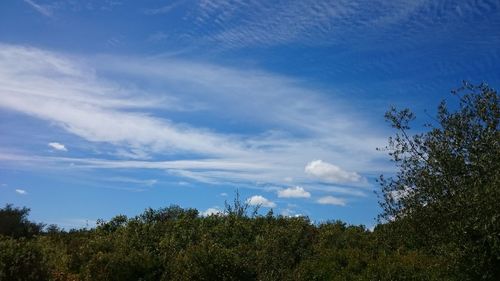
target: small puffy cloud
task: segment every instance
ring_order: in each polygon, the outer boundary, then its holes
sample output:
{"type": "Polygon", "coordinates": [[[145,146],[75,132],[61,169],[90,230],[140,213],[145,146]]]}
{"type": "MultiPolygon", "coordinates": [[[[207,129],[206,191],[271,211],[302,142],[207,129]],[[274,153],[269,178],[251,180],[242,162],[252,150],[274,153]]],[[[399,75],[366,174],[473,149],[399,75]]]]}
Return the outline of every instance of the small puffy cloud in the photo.
{"type": "Polygon", "coordinates": [[[250,205],[253,206],[260,206],[265,207],[272,208],[276,207],[276,204],[262,196],[258,195],[251,196],[253,197],[248,198],[246,202],[250,205]]]}
{"type": "Polygon", "coordinates": [[[67,151],[67,148],[63,144],[56,142],[51,142],[47,144],[49,145],[47,146],[49,146],[54,149],[56,150],[63,151],[67,151]]]}
{"type": "Polygon", "coordinates": [[[221,195],[219,196],[226,197],[228,196],[228,194],[224,192],[219,194],[221,195]]]}
{"type": "Polygon", "coordinates": [[[15,192],[21,195],[26,195],[27,193],[28,192],[22,189],[15,189],[15,192]]]}
{"type": "Polygon", "coordinates": [[[292,187],[280,190],[277,191],[277,193],[278,197],[283,198],[308,198],[312,195],[301,187],[297,186],[296,187],[292,187]]]}
{"type": "Polygon", "coordinates": [[[220,215],[224,213],[219,209],[216,207],[211,207],[206,210],[202,212],[201,211],[201,216],[220,215]]]}
{"type": "Polygon", "coordinates": [[[337,166],[321,160],[315,160],[307,164],[304,171],[308,174],[323,180],[336,183],[341,183],[358,182],[362,179],[360,175],[355,172],[346,171],[341,168],[337,166]]]}
{"type": "Polygon", "coordinates": [[[331,196],[324,196],[326,197],[322,197],[317,200],[317,203],[325,205],[331,205],[344,206],[346,205],[346,201],[344,199],[331,196]]]}

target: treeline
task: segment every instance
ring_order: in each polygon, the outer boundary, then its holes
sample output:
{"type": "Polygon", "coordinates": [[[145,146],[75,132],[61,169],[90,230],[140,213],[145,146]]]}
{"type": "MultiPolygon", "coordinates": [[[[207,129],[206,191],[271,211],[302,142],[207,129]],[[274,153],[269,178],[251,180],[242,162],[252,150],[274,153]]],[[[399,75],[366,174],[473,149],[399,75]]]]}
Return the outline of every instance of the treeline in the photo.
{"type": "Polygon", "coordinates": [[[266,215],[247,215],[247,207],[240,203],[238,208],[233,208],[224,214],[203,217],[194,209],[185,209],[175,206],[157,210],[150,209],[135,217],[117,216],[108,222],[101,221],[95,229],[62,231],[53,225],[42,230],[26,220],[27,209],[18,209],[8,206],[0,210],[0,217],[2,233],[0,237],[0,280],[93,280],[248,280],[445,280],[449,274],[446,269],[446,261],[421,249],[407,247],[400,238],[391,236],[387,231],[388,225],[380,225],[372,232],[361,226],[349,226],[339,220],[315,225],[307,217],[291,217],[275,216],[271,212],[266,215]],[[5,224],[7,213],[18,213],[18,224],[5,224]]]}
{"type": "Polygon", "coordinates": [[[454,93],[456,103],[451,110],[445,102],[440,104],[427,132],[411,135],[410,130],[415,117],[409,109],[389,111],[385,116],[396,131],[385,149],[399,170],[391,177],[380,176],[380,203],[383,211],[379,216],[380,224],[371,232],[363,226],[353,226],[337,221],[315,224],[305,217],[285,217],[272,214],[260,215],[236,198],[233,204],[226,204],[225,214],[202,217],[195,209],[184,209],[174,206],[157,210],[150,209],[135,217],[117,216],[108,222],[100,221],[95,228],[65,232],[52,225],[46,228],[27,219],[28,209],[8,206],[0,210],[0,281],[31,280],[93,280],[360,280],[454,280],[459,281],[500,280],[500,100],[496,91],[485,84],[475,86],[466,83],[454,93]]]}

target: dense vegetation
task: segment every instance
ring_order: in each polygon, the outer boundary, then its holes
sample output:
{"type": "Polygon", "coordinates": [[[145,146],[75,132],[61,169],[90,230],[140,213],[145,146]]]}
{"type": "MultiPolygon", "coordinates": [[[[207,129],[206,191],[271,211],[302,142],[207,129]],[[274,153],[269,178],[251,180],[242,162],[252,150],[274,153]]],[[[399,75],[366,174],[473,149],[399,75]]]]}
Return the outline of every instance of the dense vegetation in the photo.
{"type": "Polygon", "coordinates": [[[427,132],[409,136],[409,123],[415,118],[409,110],[390,110],[386,117],[397,131],[386,148],[399,170],[393,177],[380,177],[381,190],[380,196],[383,212],[380,216],[380,223],[372,232],[361,226],[350,226],[337,220],[314,225],[307,217],[286,217],[273,215],[272,211],[265,216],[252,211],[236,197],[234,204],[227,204],[225,213],[203,217],[195,209],[185,209],[175,206],[157,210],[149,209],[135,217],[117,216],[108,222],[100,221],[95,229],[62,231],[55,226],[45,227],[27,220],[28,208],[15,208],[9,205],[0,210],[0,280],[247,280],[500,280],[500,107],[497,93],[486,85],[474,86],[466,84],[455,93],[459,103],[452,112],[444,102],[439,107],[435,126],[430,124],[427,132]]]}

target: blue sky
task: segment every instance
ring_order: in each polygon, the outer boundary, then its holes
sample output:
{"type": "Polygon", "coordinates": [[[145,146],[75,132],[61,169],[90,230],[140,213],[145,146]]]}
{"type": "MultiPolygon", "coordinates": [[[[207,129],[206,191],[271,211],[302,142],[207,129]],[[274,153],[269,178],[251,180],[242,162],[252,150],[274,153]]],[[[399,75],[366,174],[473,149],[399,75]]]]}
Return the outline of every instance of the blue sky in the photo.
{"type": "Polygon", "coordinates": [[[11,203],[32,208],[32,219],[69,228],[91,225],[99,218],[108,219],[116,214],[136,215],[148,207],[156,208],[176,204],[209,213],[222,209],[225,200],[232,201],[236,187],[244,200],[283,215],[306,215],[315,221],[339,219],[355,224],[373,225],[379,209],[374,191],[379,188],[375,180],[380,174],[392,174],[395,168],[384,153],[376,151],[392,132],[384,121],[383,114],[391,105],[411,108],[417,113],[416,130],[431,119],[438,102],[443,99],[454,101],[449,92],[465,79],[475,83],[485,81],[495,88],[500,82],[500,2],[486,0],[454,1],[401,0],[397,1],[227,1],[137,1],[3,0],[0,7],[0,204],[11,203]]]}

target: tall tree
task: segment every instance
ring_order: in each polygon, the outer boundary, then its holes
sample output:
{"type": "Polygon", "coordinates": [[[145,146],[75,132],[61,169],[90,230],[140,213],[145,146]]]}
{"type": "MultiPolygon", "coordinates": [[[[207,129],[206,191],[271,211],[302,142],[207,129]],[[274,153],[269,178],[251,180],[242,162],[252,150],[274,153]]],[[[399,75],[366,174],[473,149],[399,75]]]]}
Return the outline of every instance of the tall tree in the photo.
{"type": "Polygon", "coordinates": [[[26,208],[14,208],[11,204],[7,204],[4,208],[0,208],[0,235],[4,235],[9,236],[16,238],[23,237],[30,237],[34,235],[39,234],[43,228],[44,224],[35,223],[28,220],[30,209],[26,208]]]}
{"type": "Polygon", "coordinates": [[[461,87],[451,93],[458,98],[458,104],[452,109],[444,101],[439,105],[435,124],[426,124],[428,131],[410,136],[410,123],[416,118],[409,109],[400,110],[392,109],[386,113],[386,118],[397,131],[394,137],[389,138],[389,144],[386,148],[399,170],[392,178],[381,176],[380,181],[382,187],[381,204],[384,210],[380,218],[384,221],[403,226],[404,237],[412,241],[414,246],[421,246],[434,253],[447,256],[457,277],[462,280],[500,280],[500,122],[500,107],[498,93],[486,84],[475,86],[466,83],[461,87]]]}

